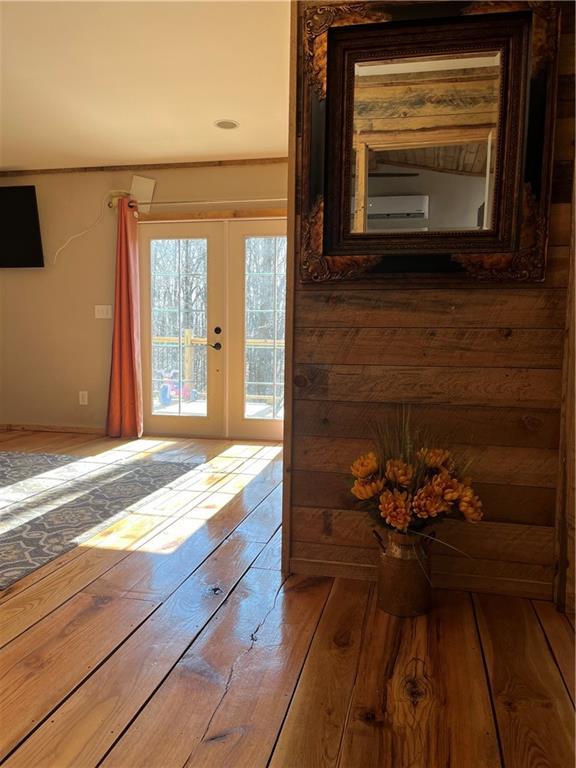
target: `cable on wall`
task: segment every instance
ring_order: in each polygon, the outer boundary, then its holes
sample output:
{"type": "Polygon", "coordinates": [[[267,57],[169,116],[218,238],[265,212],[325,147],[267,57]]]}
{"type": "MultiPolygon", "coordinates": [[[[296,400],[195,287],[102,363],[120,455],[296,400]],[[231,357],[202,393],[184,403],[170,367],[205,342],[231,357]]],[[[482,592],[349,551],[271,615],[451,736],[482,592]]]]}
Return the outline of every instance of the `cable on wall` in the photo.
{"type": "Polygon", "coordinates": [[[73,241],[83,236],[92,230],[101,220],[104,214],[106,203],[110,196],[110,192],[107,192],[103,198],[101,203],[100,212],[97,218],[85,229],[71,236],[58,248],[53,257],[52,263],[56,265],[57,258],[60,253],[73,241]]]}

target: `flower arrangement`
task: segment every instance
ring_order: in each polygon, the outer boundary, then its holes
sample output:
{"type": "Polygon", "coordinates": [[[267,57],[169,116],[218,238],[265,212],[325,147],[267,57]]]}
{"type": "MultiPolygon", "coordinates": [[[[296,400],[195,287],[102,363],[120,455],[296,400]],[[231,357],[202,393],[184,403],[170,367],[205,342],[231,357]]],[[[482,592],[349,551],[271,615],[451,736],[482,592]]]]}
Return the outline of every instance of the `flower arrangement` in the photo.
{"type": "Polygon", "coordinates": [[[481,502],[471,486],[471,482],[458,467],[455,459],[448,450],[432,446],[431,438],[411,429],[409,415],[403,410],[394,424],[377,425],[375,432],[376,449],[359,457],[351,466],[351,473],[355,479],[350,492],[366,505],[379,522],[394,531],[402,533],[418,533],[428,526],[445,517],[457,517],[472,523],[480,522],[483,515],[481,502]]]}

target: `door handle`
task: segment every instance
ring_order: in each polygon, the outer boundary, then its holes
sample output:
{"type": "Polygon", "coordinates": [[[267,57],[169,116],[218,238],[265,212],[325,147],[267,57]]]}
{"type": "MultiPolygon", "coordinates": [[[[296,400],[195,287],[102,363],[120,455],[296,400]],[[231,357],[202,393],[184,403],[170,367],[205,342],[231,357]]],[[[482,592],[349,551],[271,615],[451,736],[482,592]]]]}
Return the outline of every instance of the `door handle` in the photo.
{"type": "Polygon", "coordinates": [[[218,351],[222,348],[222,344],[219,342],[214,343],[216,344],[209,344],[207,345],[218,351]]]}

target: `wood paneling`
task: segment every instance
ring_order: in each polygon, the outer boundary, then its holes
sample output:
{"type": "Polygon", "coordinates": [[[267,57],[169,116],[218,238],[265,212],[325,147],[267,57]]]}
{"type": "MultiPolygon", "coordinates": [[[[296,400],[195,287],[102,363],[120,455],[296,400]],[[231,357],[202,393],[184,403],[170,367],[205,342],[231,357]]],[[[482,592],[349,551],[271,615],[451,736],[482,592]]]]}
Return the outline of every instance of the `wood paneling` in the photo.
{"type": "MultiPolygon", "coordinates": [[[[553,545],[553,527],[483,522],[473,526],[473,536],[469,536],[470,531],[469,524],[458,520],[444,520],[435,527],[438,539],[462,550],[462,556],[500,560],[505,552],[509,552],[508,562],[533,563],[548,566],[552,557],[553,545]]],[[[296,508],[298,521],[293,530],[294,537],[300,542],[308,542],[325,546],[368,547],[377,552],[377,544],[371,533],[369,513],[363,510],[335,510],[304,508],[296,508]]],[[[438,543],[433,546],[433,552],[444,556],[457,554],[438,543]]]]}
{"type": "Polygon", "coordinates": [[[569,33],[564,33],[561,35],[559,64],[559,74],[568,76],[574,71],[575,49],[575,40],[573,30],[569,33]]]}
{"type": "MultiPolygon", "coordinates": [[[[472,528],[464,522],[448,520],[436,526],[438,542],[432,547],[432,563],[433,583],[440,587],[452,586],[455,581],[477,591],[497,592],[505,585],[507,593],[540,599],[552,599],[554,572],[554,527],[483,522],[472,528]]],[[[366,511],[302,507],[294,509],[292,552],[294,566],[307,562],[315,563],[315,570],[304,569],[306,573],[322,573],[321,565],[327,569],[330,575],[346,575],[372,580],[376,579],[377,546],[371,533],[372,519],[366,511]],[[364,566],[362,572],[354,575],[354,568],[364,566]]]]}
{"type": "MultiPolygon", "coordinates": [[[[482,500],[486,520],[494,521],[553,526],[555,518],[555,489],[527,486],[505,485],[497,485],[486,483],[475,483],[474,487],[482,500]]],[[[358,509],[357,503],[348,490],[351,484],[349,474],[321,473],[309,471],[293,470],[292,475],[293,504],[299,507],[322,507],[334,509],[358,509]]]]}
{"type": "Polygon", "coordinates": [[[566,246],[548,247],[547,262],[547,271],[544,283],[545,287],[565,287],[568,285],[570,260],[570,249],[566,246]]]}
{"type": "MultiPolygon", "coordinates": [[[[558,467],[557,451],[550,449],[459,445],[450,446],[460,464],[465,465],[471,461],[470,471],[478,482],[498,484],[525,485],[536,487],[555,488],[558,467]]],[[[296,470],[323,471],[329,466],[335,472],[346,473],[357,456],[370,450],[372,444],[369,439],[354,439],[307,437],[301,438],[294,450],[292,467],[296,470]]]]}
{"type": "MultiPolygon", "coordinates": [[[[564,349],[564,368],[563,372],[560,447],[556,520],[557,528],[557,554],[560,564],[556,588],[556,600],[558,605],[573,617],[576,609],[576,570],[575,566],[576,554],[576,359],[576,269],[575,263],[576,253],[576,233],[573,227],[570,252],[571,259],[566,317],[566,333],[564,349]]],[[[576,201],[576,186],[572,193],[576,201]]]]}
{"type": "Polygon", "coordinates": [[[523,406],[527,408],[552,408],[558,404],[560,396],[561,374],[559,370],[521,368],[450,368],[434,366],[423,367],[369,365],[295,365],[294,370],[294,395],[296,399],[422,403],[453,403],[457,405],[474,405],[481,403],[491,406],[523,406]]]}
{"type": "MultiPolygon", "coordinates": [[[[433,581],[438,586],[445,586],[455,579],[464,579],[478,590],[499,591],[494,585],[505,581],[511,594],[548,599],[552,598],[554,529],[550,527],[482,522],[471,531],[466,523],[451,520],[442,522],[436,528],[438,542],[432,546],[432,563],[433,581]]],[[[371,533],[372,521],[368,513],[361,510],[341,510],[296,508],[294,513],[292,553],[295,560],[352,566],[365,565],[372,569],[363,573],[363,578],[374,579],[378,553],[377,545],[371,533]]]]}
{"type": "MultiPolygon", "coordinates": [[[[390,289],[372,288],[365,290],[351,283],[350,286],[313,288],[298,286],[295,327],[334,328],[365,328],[370,327],[393,328],[508,328],[564,329],[565,291],[527,287],[506,289],[475,285],[469,288],[390,289]]],[[[560,245],[569,244],[570,211],[566,210],[562,223],[568,227],[560,245]]]]}
{"type": "Polygon", "coordinates": [[[464,366],[504,367],[557,368],[561,367],[563,334],[561,329],[438,329],[370,328],[331,329],[299,328],[296,334],[294,356],[296,364],[327,364],[372,365],[377,350],[379,365],[404,366],[421,366],[425,365],[453,367],[464,366]]]}
{"type": "MultiPolygon", "coordinates": [[[[300,75],[299,70],[300,52],[297,32],[300,10],[297,3],[290,3],[290,57],[289,80],[289,153],[291,160],[288,166],[288,209],[287,232],[285,329],[285,355],[284,430],[283,434],[285,446],[291,446],[294,432],[293,421],[293,399],[291,395],[291,386],[293,366],[294,331],[294,321],[296,310],[296,286],[298,278],[295,266],[297,261],[295,240],[294,236],[299,218],[299,204],[297,198],[297,192],[300,183],[297,177],[295,160],[300,147],[297,100],[297,85],[300,75]]],[[[284,577],[290,573],[291,513],[290,453],[284,452],[283,483],[281,564],[284,577]]]]}
{"type": "Polygon", "coordinates": [[[568,380],[566,384],[566,406],[564,412],[564,422],[565,438],[563,459],[565,463],[565,509],[564,522],[566,529],[564,550],[560,555],[569,559],[566,565],[565,584],[566,582],[564,605],[568,613],[574,616],[576,606],[576,425],[576,280],[574,260],[576,253],[573,235],[571,289],[569,310],[570,324],[568,342],[566,346],[568,380]]]}
{"type": "Polygon", "coordinates": [[[288,564],[289,570],[294,573],[312,576],[329,576],[368,581],[374,581],[375,577],[374,566],[366,564],[356,564],[344,563],[334,560],[327,561],[321,560],[300,559],[295,557],[291,557],[288,564]]]}
{"type": "MultiPolygon", "coordinates": [[[[442,443],[458,444],[464,441],[463,435],[472,440],[474,445],[546,448],[555,449],[559,443],[559,410],[531,409],[528,414],[525,409],[508,407],[436,405],[412,404],[413,421],[431,433],[442,443]]],[[[294,402],[294,424],[300,435],[326,437],[361,438],[368,435],[375,419],[393,418],[396,406],[392,403],[309,401],[299,400],[294,402]]]]}
{"type": "Polygon", "coordinates": [[[575,92],[575,78],[572,70],[572,74],[561,74],[558,79],[557,114],[558,118],[574,118],[575,106],[574,102],[575,92]]]}
{"type": "Polygon", "coordinates": [[[551,205],[549,240],[551,245],[566,245],[570,243],[570,238],[572,219],[572,205],[569,203],[561,203],[551,205]]]}
{"type": "MultiPolygon", "coordinates": [[[[498,123],[499,78],[497,69],[484,68],[474,70],[451,70],[402,75],[363,75],[355,77],[354,92],[354,131],[359,141],[363,139],[365,133],[376,132],[379,143],[385,143],[389,136],[382,136],[383,132],[394,134],[423,129],[430,131],[444,126],[460,128],[459,135],[472,125],[481,125],[487,131],[498,123]]],[[[418,137],[419,147],[427,140],[418,137]]],[[[437,146],[442,147],[442,143],[438,142],[437,146]]]]}
{"type": "Polygon", "coordinates": [[[448,553],[435,557],[435,581],[445,586],[551,598],[557,557],[553,548],[559,457],[560,417],[567,294],[569,284],[572,205],[566,191],[574,155],[574,72],[572,32],[565,25],[561,41],[555,160],[546,280],[541,284],[490,285],[415,281],[413,285],[392,277],[388,283],[360,280],[338,284],[301,285],[296,269],[293,298],[287,398],[291,414],[288,435],[285,553],[285,569],[310,574],[337,574],[361,578],[373,578],[373,548],[368,520],[354,513],[354,500],[349,493],[349,466],[357,452],[366,450],[373,420],[391,415],[398,404],[411,404],[414,422],[433,431],[440,443],[455,447],[474,461],[470,471],[485,508],[486,524],[464,528],[456,545],[475,556],[475,561],[448,553]]]}

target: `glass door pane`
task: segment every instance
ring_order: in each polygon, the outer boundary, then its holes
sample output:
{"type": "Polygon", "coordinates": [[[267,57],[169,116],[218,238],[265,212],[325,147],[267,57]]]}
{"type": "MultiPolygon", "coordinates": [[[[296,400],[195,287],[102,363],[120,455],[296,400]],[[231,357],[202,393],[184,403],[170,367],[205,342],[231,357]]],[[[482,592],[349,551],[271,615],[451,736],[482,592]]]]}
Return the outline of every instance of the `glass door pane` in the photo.
{"type": "Polygon", "coordinates": [[[230,341],[229,414],[230,434],[235,437],[262,439],[280,439],[282,435],[284,408],[284,389],[286,258],[287,251],[286,224],[284,220],[229,222],[230,259],[228,285],[230,316],[230,341]]]}
{"type": "Polygon", "coordinates": [[[192,239],[155,239],[151,241],[152,360],[152,413],[159,414],[206,416],[208,411],[207,336],[207,238],[192,239]]]}
{"type": "Polygon", "coordinates": [[[146,432],[162,434],[188,434],[196,436],[220,436],[224,430],[225,335],[214,335],[214,327],[225,326],[225,234],[222,224],[194,222],[190,223],[146,223],[141,225],[140,236],[142,352],[146,432]]]}
{"type": "Polygon", "coordinates": [[[245,239],[245,298],[244,347],[245,351],[244,366],[245,373],[244,386],[244,417],[259,419],[283,419],[285,299],[286,281],[286,236],[276,237],[249,237],[245,239]]]}

